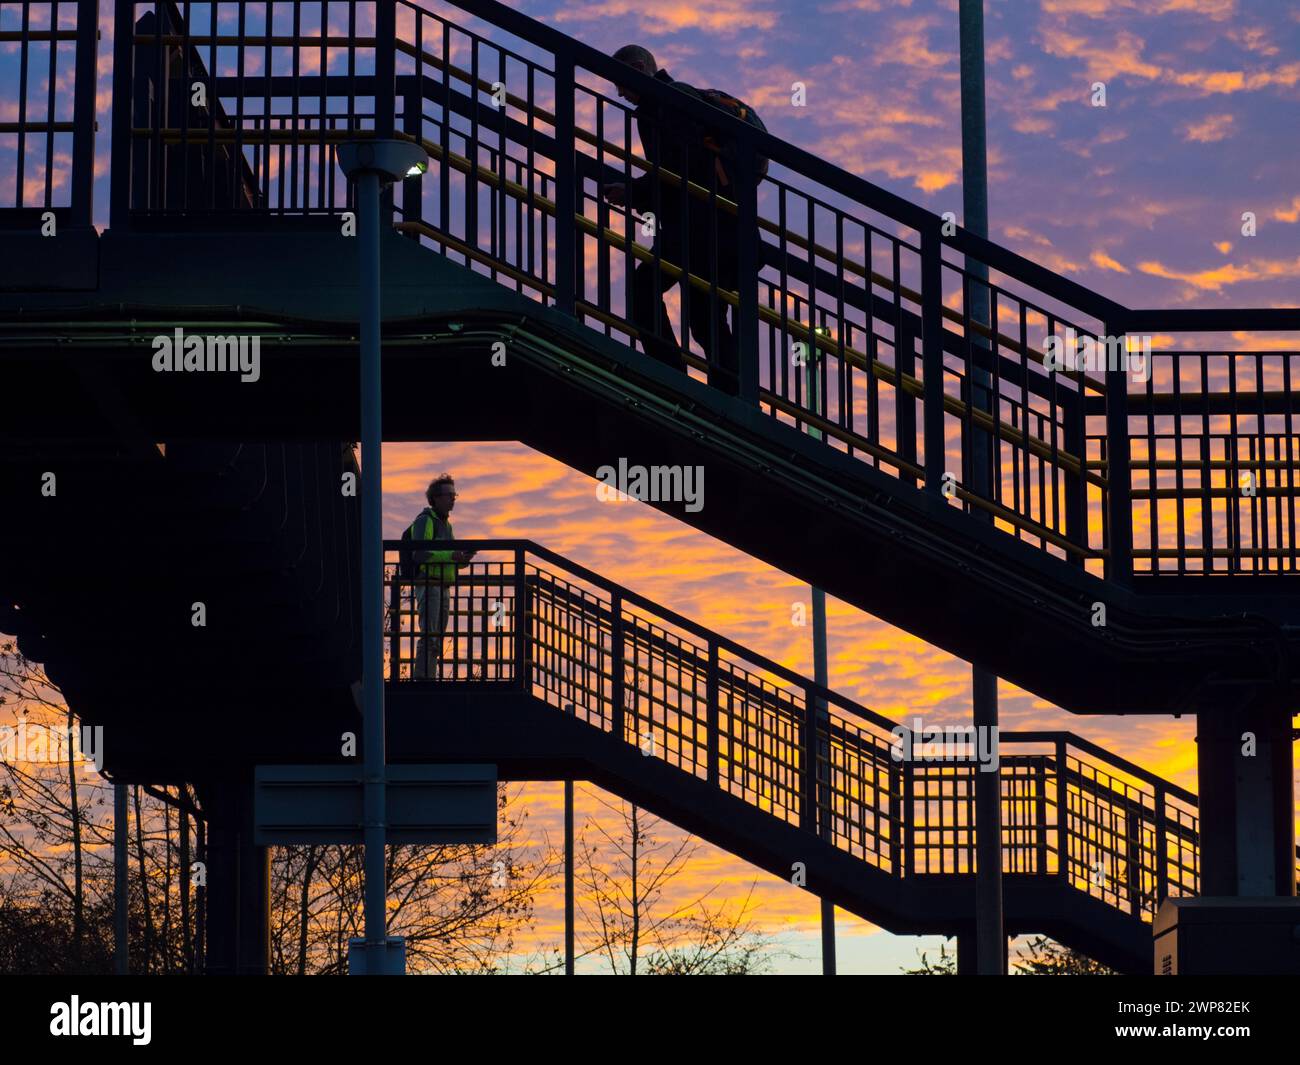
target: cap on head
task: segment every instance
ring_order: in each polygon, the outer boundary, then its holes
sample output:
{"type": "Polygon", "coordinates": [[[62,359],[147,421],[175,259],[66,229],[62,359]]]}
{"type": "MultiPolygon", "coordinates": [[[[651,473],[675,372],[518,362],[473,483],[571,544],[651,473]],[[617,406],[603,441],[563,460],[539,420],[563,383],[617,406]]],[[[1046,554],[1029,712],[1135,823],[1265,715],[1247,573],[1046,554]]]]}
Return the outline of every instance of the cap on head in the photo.
{"type": "Polygon", "coordinates": [[[615,52],[613,58],[629,65],[648,76],[654,76],[658,69],[658,65],[654,56],[648,49],[638,45],[626,45],[615,52]]]}

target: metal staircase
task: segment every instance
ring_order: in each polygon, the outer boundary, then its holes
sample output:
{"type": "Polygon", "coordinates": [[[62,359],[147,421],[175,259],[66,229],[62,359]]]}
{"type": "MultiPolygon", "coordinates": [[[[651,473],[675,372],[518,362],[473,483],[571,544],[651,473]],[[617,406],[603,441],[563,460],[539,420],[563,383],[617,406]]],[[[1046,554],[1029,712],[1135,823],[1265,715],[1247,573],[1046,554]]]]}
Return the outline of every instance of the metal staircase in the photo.
{"type": "MultiPolygon", "coordinates": [[[[0,626],[18,630],[25,652],[61,666],[89,717],[139,724],[122,772],[154,781],[184,779],[202,753],[215,780],[238,759],[327,757],[354,710],[357,544],[350,506],[332,495],[356,433],[355,244],[342,235],[351,195],[333,157],[337,143],[377,135],[411,138],[429,152],[429,170],[392,191],[384,246],[386,439],[517,439],[587,473],[618,460],[698,466],[708,471],[705,508],[657,507],[1074,713],[1211,713],[1259,703],[1282,714],[1300,695],[1300,628],[1295,621],[1300,440],[1300,309],[1142,311],[1121,305],[723,113],[694,115],[726,133],[739,191],[693,182],[643,158],[632,111],[615,96],[619,82],[671,109],[680,94],[497,2],[328,4],[278,2],[273,25],[260,7],[122,1],[115,4],[108,230],[92,230],[96,3],[77,4],[77,24],[2,32],[24,61],[48,40],[75,46],[75,78],[50,79],[50,99],[69,94],[77,122],[56,121],[18,88],[16,202],[0,208],[10,252],[0,263],[0,359],[20,403],[7,413],[0,469],[15,517],[5,525],[0,626]],[[223,667],[216,689],[179,661],[146,705],[103,682],[112,658],[66,606],[71,576],[44,577],[30,563],[76,550],[75,515],[109,498],[133,519],[118,539],[137,573],[97,573],[74,583],[94,603],[114,603],[123,640],[147,646],[157,609],[191,601],[196,585],[264,643],[244,656],[235,625],[197,652],[223,667]],[[727,307],[739,342],[738,395],[713,388],[720,367],[687,346],[683,373],[647,358],[629,298],[635,269],[680,279],[683,298],[727,307]],[[649,175],[664,219],[692,200],[735,222],[741,282],[734,291],[663,257],[638,220],[601,197],[603,184],[649,175]],[[174,328],[257,336],[264,368],[256,386],[151,371],[149,338],[174,328]],[[238,751],[201,748],[241,692],[260,691],[265,733],[238,751]],[[102,479],[56,513],[27,491],[53,455],[102,479]],[[23,180],[38,134],[71,134],[72,154],[45,152],[43,190],[23,180]],[[304,741],[305,708],[280,712],[299,682],[326,724],[304,741]],[[181,743],[165,738],[176,692],[196,709],[181,743]],[[1075,356],[1095,346],[1102,364],[1052,362],[1059,344],[1075,356]],[[157,595],[135,603],[129,591],[153,566],[157,595]],[[45,209],[61,223],[54,239],[34,232],[45,209]],[[428,395],[455,394],[431,423],[428,395]],[[210,551],[179,546],[194,527],[210,551]]],[[[461,581],[454,651],[434,686],[404,680],[408,630],[391,632],[391,757],[498,762],[505,776],[587,775],[782,877],[803,861],[810,889],[895,931],[961,931],[970,920],[974,765],[894,761],[889,721],[532,544],[499,545],[461,581]]],[[[1200,873],[1196,797],[1068,733],[1006,734],[1000,738],[1008,930],[1043,931],[1124,969],[1147,967],[1150,915],[1163,898],[1196,892],[1200,873]]],[[[647,121],[661,139],[681,136],[673,120],[647,121]]]]}
{"type": "MultiPolygon", "coordinates": [[[[974,782],[980,767],[973,745],[918,745],[910,758],[901,742],[909,729],[535,543],[517,541],[462,541],[480,552],[455,583],[443,655],[434,681],[411,680],[416,642],[410,582],[397,578],[398,541],[388,543],[390,746],[414,762],[435,752],[442,759],[472,761],[492,756],[504,779],[553,779],[571,774],[593,779],[786,880],[806,869],[808,889],[894,932],[956,932],[969,927],[975,857],[974,782]]],[[[1002,732],[999,741],[1008,934],[1043,932],[1126,971],[1150,971],[1150,920],[1165,897],[1197,894],[1199,878],[1197,796],[1069,732],[1002,732]]]]}

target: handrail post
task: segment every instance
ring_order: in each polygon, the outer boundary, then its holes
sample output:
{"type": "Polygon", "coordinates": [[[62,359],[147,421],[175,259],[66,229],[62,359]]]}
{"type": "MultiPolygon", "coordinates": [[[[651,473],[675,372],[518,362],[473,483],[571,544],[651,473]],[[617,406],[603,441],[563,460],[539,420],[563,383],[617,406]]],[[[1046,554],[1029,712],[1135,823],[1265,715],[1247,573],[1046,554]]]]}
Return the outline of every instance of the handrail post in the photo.
{"type": "Polygon", "coordinates": [[[554,78],[555,100],[555,192],[556,216],[554,233],[555,249],[555,305],[557,310],[568,315],[575,315],[576,228],[574,214],[578,207],[574,156],[575,140],[574,100],[575,72],[572,56],[556,54],[554,78]]]}
{"type": "MultiPolygon", "coordinates": [[[[389,649],[389,682],[401,681],[401,578],[395,567],[390,585],[389,600],[389,628],[387,634],[389,649]]],[[[414,661],[414,650],[411,657],[414,661]]]]}
{"type": "Polygon", "coordinates": [[[110,184],[110,227],[117,228],[126,226],[130,206],[133,152],[132,135],[132,120],[134,77],[134,28],[132,0],[116,0],[113,49],[111,139],[110,148],[111,167],[110,184]]]}
{"type": "Polygon", "coordinates": [[[1067,753],[1065,739],[1058,739],[1055,744],[1057,788],[1057,826],[1058,876],[1067,887],[1070,883],[1069,866],[1068,806],[1068,788],[1066,768],[1067,753]]]}
{"type": "Polygon", "coordinates": [[[817,730],[818,722],[816,701],[812,689],[804,688],[805,702],[801,743],[801,761],[804,769],[801,790],[800,827],[806,831],[816,833],[818,820],[817,801],[817,730]]]}
{"type": "Polygon", "coordinates": [[[83,0],[77,6],[77,34],[75,64],[74,123],[71,187],[71,225],[77,228],[88,228],[92,225],[95,140],[95,109],[97,78],[97,58],[99,7],[98,0],[83,0]]]}
{"type": "MultiPolygon", "coordinates": [[[[1113,369],[1108,366],[1105,374],[1106,386],[1106,512],[1108,520],[1110,553],[1105,576],[1120,585],[1129,585],[1133,571],[1133,539],[1131,493],[1130,446],[1127,403],[1127,371],[1121,358],[1121,365],[1113,369]]],[[[1116,333],[1117,325],[1107,321],[1105,341],[1109,354],[1111,338],[1121,340],[1121,354],[1126,355],[1126,329],[1116,333]]]]}
{"type": "Polygon", "coordinates": [[[900,773],[902,784],[902,813],[901,820],[903,853],[902,858],[902,869],[904,878],[914,876],[915,800],[912,764],[910,758],[901,762],[900,773]]]}
{"type": "Polygon", "coordinates": [[[375,67],[376,89],[374,106],[376,136],[380,138],[392,138],[395,132],[395,101],[396,3],[380,3],[376,5],[375,54],[375,67]]]}
{"type": "MultiPolygon", "coordinates": [[[[377,138],[393,138],[396,131],[396,74],[395,65],[396,43],[396,3],[380,3],[376,5],[375,54],[375,70],[376,88],[374,100],[375,134],[377,138]]],[[[381,186],[380,199],[381,225],[386,229],[391,225],[394,208],[394,185],[385,183],[381,186]]]]}
{"type": "Polygon", "coordinates": [[[735,334],[738,382],[738,397],[747,405],[757,406],[759,399],[759,378],[758,275],[759,268],[758,187],[754,148],[751,138],[744,136],[737,145],[735,193],[737,197],[737,258],[738,300],[735,321],[735,334]]]}
{"type": "Polygon", "coordinates": [[[922,318],[922,357],[924,378],[923,419],[925,462],[925,489],[931,493],[941,495],[946,458],[944,435],[944,406],[942,291],[942,242],[938,223],[924,227],[922,234],[921,272],[922,318]]]}
{"type": "Polygon", "coordinates": [[[720,777],[718,761],[720,744],[719,729],[719,649],[716,639],[710,639],[708,643],[708,662],[706,684],[706,732],[707,754],[707,780],[710,785],[718,786],[720,777]]]}
{"type": "Polygon", "coordinates": [[[1065,509],[1064,514],[1065,535],[1067,540],[1082,549],[1081,553],[1069,553],[1067,561],[1078,568],[1085,566],[1090,545],[1087,506],[1088,483],[1087,478],[1087,416],[1085,412],[1087,397],[1087,386],[1082,384],[1077,395],[1063,390],[1058,397],[1062,410],[1064,449],[1079,459],[1080,468],[1077,474],[1064,467],[1060,467],[1064,482],[1065,509]]]}
{"type": "MultiPolygon", "coordinates": [[[[895,411],[897,450],[903,460],[915,465],[917,456],[917,433],[916,428],[917,398],[900,387],[895,389],[895,411]]],[[[918,336],[905,319],[895,324],[895,367],[898,375],[916,376],[916,360],[915,343],[918,336]]],[[[917,482],[909,476],[899,475],[904,482],[917,488],[917,482]]]]}
{"type": "Polygon", "coordinates": [[[513,607],[514,641],[514,664],[515,678],[521,690],[527,695],[530,691],[530,685],[527,673],[527,650],[528,628],[527,589],[525,574],[525,553],[523,547],[516,547],[514,551],[514,603],[513,607]]]}
{"type": "Polygon", "coordinates": [[[1036,844],[1036,875],[1046,875],[1048,866],[1047,845],[1047,802],[1046,798],[1047,774],[1045,759],[1041,757],[1036,760],[1035,787],[1035,815],[1037,823],[1035,832],[1036,844]]]}
{"type": "Polygon", "coordinates": [[[1164,902],[1168,895],[1167,879],[1168,857],[1166,810],[1167,795],[1163,787],[1157,786],[1155,790],[1154,838],[1156,850],[1155,859],[1155,884],[1157,908],[1164,902]]]}
{"type": "Polygon", "coordinates": [[[1124,856],[1128,899],[1134,916],[1140,916],[1143,893],[1142,887],[1141,830],[1144,811],[1140,795],[1130,802],[1125,812],[1126,832],[1124,856]]]}
{"type": "Polygon", "coordinates": [[[622,596],[616,592],[611,595],[611,731],[614,737],[619,740],[624,740],[624,650],[622,616],[622,596]]]}

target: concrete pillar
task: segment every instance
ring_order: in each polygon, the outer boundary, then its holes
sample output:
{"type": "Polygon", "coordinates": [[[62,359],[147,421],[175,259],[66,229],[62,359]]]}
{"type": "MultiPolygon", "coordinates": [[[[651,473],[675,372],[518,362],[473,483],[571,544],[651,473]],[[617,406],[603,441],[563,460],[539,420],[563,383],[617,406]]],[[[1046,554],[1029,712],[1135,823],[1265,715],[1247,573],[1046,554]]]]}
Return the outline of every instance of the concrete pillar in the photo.
{"type": "Polygon", "coordinates": [[[1242,896],[1286,896],[1295,895],[1295,848],[1291,721],[1291,710],[1267,698],[1258,698],[1239,709],[1197,714],[1201,895],[1209,897],[1242,896]]]}

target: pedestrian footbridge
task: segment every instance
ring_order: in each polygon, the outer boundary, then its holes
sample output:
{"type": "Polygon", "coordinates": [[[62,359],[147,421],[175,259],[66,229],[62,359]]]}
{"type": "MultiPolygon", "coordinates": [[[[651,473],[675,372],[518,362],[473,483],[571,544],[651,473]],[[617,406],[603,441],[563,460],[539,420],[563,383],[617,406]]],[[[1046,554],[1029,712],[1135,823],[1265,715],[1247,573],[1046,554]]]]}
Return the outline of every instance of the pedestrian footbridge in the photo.
{"type": "MultiPolygon", "coordinates": [[[[110,724],[109,765],[123,780],[200,781],[213,796],[261,762],[337,760],[337,734],[357,723],[360,551],[356,498],[339,492],[359,431],[355,202],[335,158],[339,143],[380,136],[421,144],[430,162],[383,197],[383,421],[386,440],[517,440],[589,475],[622,464],[703,470],[702,506],[662,498],[650,505],[1075,714],[1198,714],[1203,812],[1190,794],[1068,734],[1004,734],[1001,765],[1008,928],[1043,931],[1125,968],[1144,968],[1151,910],[1166,895],[1239,892],[1243,823],[1266,824],[1267,855],[1250,876],[1280,895],[1294,890],[1290,719],[1297,704],[1300,309],[1134,309],[1080,285],[796,147],[638,75],[579,42],[496,2],[277,3],[271,24],[261,7],[123,1],[113,4],[110,101],[96,100],[97,4],[25,4],[22,27],[0,31],[25,69],[53,69],[44,94],[14,80],[14,193],[0,208],[0,360],[10,404],[0,429],[0,627],[49,668],[87,724],[110,724]],[[635,268],[660,269],[688,299],[728,308],[739,344],[738,388],[724,390],[698,342],[684,349],[685,373],[648,358],[628,299],[635,268]],[[663,205],[706,202],[708,218],[735,217],[740,284],[733,291],[664,258],[639,221],[602,199],[601,186],[649,175],[663,205]],[[617,83],[719,128],[738,180],[705,188],[648,160],[617,83]],[[259,373],[157,372],[154,341],[179,334],[255,340],[259,373]],[[1228,740],[1248,727],[1276,754],[1261,779],[1241,783],[1228,740]],[[157,666],[144,693],[122,686],[120,662],[146,652],[157,666]],[[217,744],[235,706],[259,727],[217,744]],[[1082,350],[1107,351],[1107,362],[1056,359],[1082,350]],[[208,605],[205,629],[189,625],[196,601],[208,605]],[[109,142],[96,156],[95,119],[109,142]]],[[[887,720],[536,546],[514,544],[467,576],[454,652],[436,684],[403,679],[404,636],[391,632],[390,758],[497,762],[504,776],[594,779],[782,877],[804,861],[811,890],[896,931],[957,931],[972,912],[972,766],[894,763],[887,720]],[[502,631],[477,628],[490,595],[510,605],[502,631]]],[[[665,120],[651,135],[680,138],[682,124],[665,120]]]]}

